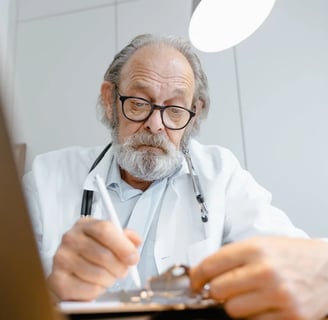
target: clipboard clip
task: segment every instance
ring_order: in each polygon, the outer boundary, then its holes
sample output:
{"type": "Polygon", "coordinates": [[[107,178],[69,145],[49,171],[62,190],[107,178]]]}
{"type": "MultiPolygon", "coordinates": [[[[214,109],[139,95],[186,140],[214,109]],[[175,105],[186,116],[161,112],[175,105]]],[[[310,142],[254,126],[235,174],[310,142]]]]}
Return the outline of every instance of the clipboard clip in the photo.
{"type": "Polygon", "coordinates": [[[194,307],[196,308],[210,306],[218,303],[208,298],[208,294],[206,290],[200,293],[195,293],[191,290],[189,274],[189,266],[178,264],[172,266],[166,271],[158,276],[150,277],[144,289],[132,291],[122,291],[121,299],[126,303],[133,303],[148,304],[153,303],[163,305],[181,305],[189,307],[194,307]]]}

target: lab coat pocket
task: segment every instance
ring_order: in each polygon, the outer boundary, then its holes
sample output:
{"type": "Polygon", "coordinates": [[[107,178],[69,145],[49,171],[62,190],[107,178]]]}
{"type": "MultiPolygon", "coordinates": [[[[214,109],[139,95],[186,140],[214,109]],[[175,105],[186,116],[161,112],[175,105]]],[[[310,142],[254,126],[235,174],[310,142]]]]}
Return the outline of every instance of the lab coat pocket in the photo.
{"type": "Polygon", "coordinates": [[[213,237],[211,237],[206,239],[196,242],[189,246],[187,253],[188,262],[189,266],[194,266],[200,263],[203,259],[212,254],[220,248],[220,243],[213,237]]]}

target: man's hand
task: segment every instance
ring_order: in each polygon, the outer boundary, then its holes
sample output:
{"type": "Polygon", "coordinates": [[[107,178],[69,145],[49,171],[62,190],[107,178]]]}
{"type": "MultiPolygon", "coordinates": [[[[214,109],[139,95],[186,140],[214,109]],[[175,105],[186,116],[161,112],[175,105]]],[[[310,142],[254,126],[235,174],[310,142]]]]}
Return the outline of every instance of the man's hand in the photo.
{"type": "Polygon", "coordinates": [[[228,314],[233,317],[261,320],[297,320],[301,319],[314,320],[322,318],[328,314],[328,243],[319,240],[301,239],[267,237],[265,238],[255,238],[237,243],[226,245],[216,253],[205,259],[202,263],[191,270],[191,278],[192,286],[195,291],[201,290],[205,284],[209,284],[211,297],[223,303],[228,314]]]}
{"type": "Polygon", "coordinates": [[[122,278],[126,276],[129,266],[137,264],[139,259],[139,254],[137,248],[141,242],[140,238],[134,232],[130,231],[121,232],[109,221],[96,220],[91,218],[81,219],[63,236],[62,241],[54,257],[52,272],[48,279],[51,290],[57,295],[60,300],[91,300],[97,297],[115,282],[117,278],[122,278]]]}

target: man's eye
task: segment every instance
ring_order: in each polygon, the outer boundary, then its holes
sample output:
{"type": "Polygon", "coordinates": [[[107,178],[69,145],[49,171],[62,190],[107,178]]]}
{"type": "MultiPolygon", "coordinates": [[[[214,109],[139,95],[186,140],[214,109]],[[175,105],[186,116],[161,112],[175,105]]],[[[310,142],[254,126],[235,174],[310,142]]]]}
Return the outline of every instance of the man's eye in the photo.
{"type": "Polygon", "coordinates": [[[132,100],[131,103],[132,103],[134,107],[141,108],[147,106],[148,104],[147,102],[140,100],[132,100]]]}
{"type": "Polygon", "coordinates": [[[146,103],[140,102],[135,102],[135,106],[140,107],[142,107],[146,105],[146,103]]]}
{"type": "Polygon", "coordinates": [[[168,114],[172,115],[173,116],[179,116],[183,114],[185,110],[181,109],[177,107],[169,107],[167,110],[168,114]]]}
{"type": "Polygon", "coordinates": [[[171,110],[170,111],[173,113],[178,114],[183,112],[183,110],[178,108],[173,107],[169,109],[171,110]]]}

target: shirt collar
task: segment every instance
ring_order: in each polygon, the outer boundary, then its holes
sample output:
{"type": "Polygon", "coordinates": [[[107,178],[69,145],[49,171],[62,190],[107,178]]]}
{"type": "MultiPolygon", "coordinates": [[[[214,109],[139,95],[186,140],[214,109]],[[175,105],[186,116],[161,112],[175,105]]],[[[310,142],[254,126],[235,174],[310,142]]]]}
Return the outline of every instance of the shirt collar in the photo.
{"type": "Polygon", "coordinates": [[[121,177],[119,168],[114,155],[114,158],[109,169],[106,181],[106,187],[111,190],[112,190],[117,193],[121,201],[125,201],[133,197],[141,194],[143,190],[136,189],[131,186],[124,181],[121,177]]]}

